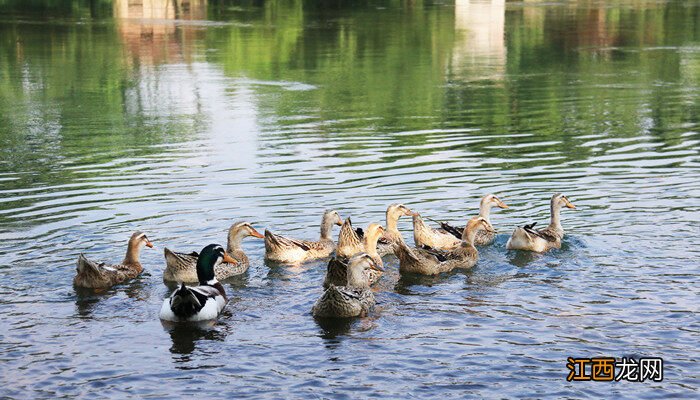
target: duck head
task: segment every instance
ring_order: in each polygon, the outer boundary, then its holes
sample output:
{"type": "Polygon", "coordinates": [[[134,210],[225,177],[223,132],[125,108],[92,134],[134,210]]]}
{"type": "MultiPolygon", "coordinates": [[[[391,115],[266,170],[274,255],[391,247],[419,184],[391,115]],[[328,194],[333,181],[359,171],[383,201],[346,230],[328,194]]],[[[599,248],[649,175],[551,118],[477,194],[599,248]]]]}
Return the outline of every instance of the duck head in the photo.
{"type": "Polygon", "coordinates": [[[140,251],[145,247],[153,248],[153,245],[144,232],[136,231],[131,236],[128,242],[128,246],[127,251],[123,264],[139,263],[139,259],[140,251]]]}
{"type": "Polygon", "coordinates": [[[572,203],[569,200],[563,193],[557,193],[552,196],[551,202],[551,206],[553,210],[558,210],[562,208],[562,207],[566,207],[570,209],[576,209],[576,206],[572,203]]]}
{"type": "Polygon", "coordinates": [[[365,272],[371,269],[383,272],[384,268],[376,263],[368,253],[362,252],[352,256],[348,262],[348,286],[358,288],[368,288],[369,284],[366,277],[365,272]]]}
{"type": "Polygon", "coordinates": [[[222,262],[226,262],[234,264],[239,263],[224,251],[223,247],[217,244],[210,244],[202,249],[202,250],[199,254],[197,261],[197,274],[200,285],[211,285],[217,282],[214,270],[216,266],[222,262]]]}
{"type": "Polygon", "coordinates": [[[488,220],[481,216],[477,216],[470,219],[467,224],[464,231],[461,239],[471,245],[473,245],[474,240],[478,231],[483,230],[488,231],[486,232],[494,233],[495,231],[491,225],[488,220]]]}

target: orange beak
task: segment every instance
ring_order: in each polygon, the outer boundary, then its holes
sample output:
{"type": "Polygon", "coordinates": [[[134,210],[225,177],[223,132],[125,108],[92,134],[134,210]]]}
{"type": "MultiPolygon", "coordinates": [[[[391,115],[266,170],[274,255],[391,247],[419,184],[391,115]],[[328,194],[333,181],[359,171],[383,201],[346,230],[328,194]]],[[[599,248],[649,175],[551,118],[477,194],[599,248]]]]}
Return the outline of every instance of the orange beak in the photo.
{"type": "Polygon", "coordinates": [[[237,265],[238,263],[238,261],[237,261],[227,254],[224,254],[223,258],[223,262],[231,263],[232,264],[237,265]]]}
{"type": "Polygon", "coordinates": [[[576,207],[573,203],[569,202],[567,202],[566,207],[572,209],[576,209],[576,207]]]}
{"type": "Polygon", "coordinates": [[[253,228],[251,228],[252,231],[250,233],[251,236],[258,238],[264,238],[264,235],[263,235],[253,228]]]}
{"type": "Polygon", "coordinates": [[[145,245],[150,248],[153,248],[154,247],[152,243],[153,242],[147,241],[145,245]]]}
{"type": "Polygon", "coordinates": [[[501,201],[500,200],[498,206],[503,209],[508,209],[509,207],[508,205],[501,201]]]}
{"type": "Polygon", "coordinates": [[[413,210],[408,210],[406,213],[407,216],[418,216],[421,215],[417,212],[411,211],[413,210]]]}

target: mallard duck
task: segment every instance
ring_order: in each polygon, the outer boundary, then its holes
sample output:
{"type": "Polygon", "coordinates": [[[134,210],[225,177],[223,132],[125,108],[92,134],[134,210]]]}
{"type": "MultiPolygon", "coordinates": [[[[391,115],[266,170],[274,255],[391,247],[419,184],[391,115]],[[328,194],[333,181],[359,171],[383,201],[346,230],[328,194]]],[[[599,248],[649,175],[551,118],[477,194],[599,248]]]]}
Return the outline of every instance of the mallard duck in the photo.
{"type": "MultiPolygon", "coordinates": [[[[376,223],[372,223],[368,225],[363,237],[362,247],[369,256],[372,257],[377,267],[367,271],[367,280],[370,285],[374,284],[381,278],[383,271],[383,262],[377,251],[377,242],[384,232],[384,228],[380,225],[376,223]]],[[[327,271],[323,285],[324,289],[329,287],[332,284],[337,286],[341,286],[345,285],[347,278],[348,257],[342,257],[337,254],[328,262],[327,271]]],[[[362,251],[354,253],[357,254],[362,251]]]]}
{"type": "Polygon", "coordinates": [[[488,230],[492,229],[489,223],[482,217],[473,217],[467,224],[463,236],[463,240],[459,247],[449,251],[441,251],[430,248],[410,248],[402,240],[396,247],[396,254],[399,259],[400,264],[399,273],[410,273],[428,275],[436,275],[444,272],[448,272],[455,268],[470,268],[474,266],[478,259],[478,252],[474,244],[475,238],[479,230],[483,229],[488,230]]]}
{"type": "Polygon", "coordinates": [[[160,320],[175,322],[190,322],[211,320],[217,318],[227,302],[227,298],[223,287],[215,277],[215,267],[222,262],[235,263],[235,260],[228,255],[220,245],[210,244],[199,253],[196,266],[199,286],[187,286],[183,283],[174,291],[170,297],[165,299],[160,311],[160,320]]]}
{"type": "Polygon", "coordinates": [[[345,286],[330,285],[316,302],[311,310],[314,317],[329,318],[346,318],[351,317],[366,316],[375,303],[374,295],[369,287],[366,270],[379,268],[372,257],[366,253],[359,253],[350,258],[348,263],[347,276],[345,286]]]}
{"type": "MultiPolygon", "coordinates": [[[[459,227],[453,226],[445,222],[439,222],[442,229],[440,230],[429,227],[423,221],[420,216],[414,216],[414,239],[417,247],[428,246],[437,249],[448,250],[460,245],[462,235],[464,231],[464,227],[459,227]]],[[[479,216],[484,218],[493,229],[490,219],[490,214],[492,207],[496,206],[503,209],[510,208],[494,194],[488,194],[481,199],[479,212],[479,216]]],[[[495,228],[490,231],[482,230],[478,232],[474,242],[476,246],[483,246],[492,243],[496,235],[495,228]]]]}
{"type": "Polygon", "coordinates": [[[402,204],[391,204],[386,211],[386,229],[384,234],[380,239],[378,245],[378,255],[383,256],[390,254],[394,254],[394,245],[403,240],[402,236],[397,227],[398,220],[402,216],[413,216],[417,214],[402,204]]]}
{"type": "Polygon", "coordinates": [[[108,288],[114,285],[136,277],[144,270],[139,260],[141,249],[145,246],[152,248],[153,244],[150,242],[145,233],[138,231],[133,233],[129,240],[126,255],[123,261],[119,264],[110,265],[90,260],[80,253],[77,263],[77,273],[74,279],[74,286],[78,287],[98,289],[108,288]]]}
{"type": "Polygon", "coordinates": [[[364,231],[360,228],[354,229],[350,218],[348,217],[343,223],[340,229],[336,250],[336,257],[348,258],[355,254],[365,250],[363,242],[364,231]]]}
{"type": "Polygon", "coordinates": [[[294,239],[275,234],[268,230],[265,231],[265,239],[266,259],[279,263],[292,264],[297,264],[308,260],[327,257],[335,250],[335,244],[331,237],[332,225],[335,224],[341,226],[343,222],[338,213],[332,210],[328,210],[324,212],[321,224],[320,237],[319,241],[310,241],[294,239]]]}
{"type": "MultiPolygon", "coordinates": [[[[235,263],[222,263],[217,265],[215,269],[215,275],[218,280],[222,280],[245,273],[249,266],[249,259],[241,247],[241,243],[243,239],[249,236],[260,238],[265,238],[248,222],[236,222],[229,228],[228,235],[227,254],[237,262],[235,263]]],[[[198,282],[196,267],[198,256],[198,252],[184,253],[172,251],[166,247],[164,250],[164,254],[166,262],[166,268],[163,274],[164,281],[191,282],[198,282]]]]}
{"type": "Polygon", "coordinates": [[[560,212],[563,206],[575,210],[575,205],[569,201],[567,197],[560,193],[557,193],[552,196],[550,204],[550,223],[548,227],[538,230],[533,228],[537,222],[521,227],[517,227],[508,241],[506,245],[506,249],[527,250],[537,252],[544,252],[553,248],[561,248],[561,241],[564,236],[564,231],[560,222],[560,212]]]}

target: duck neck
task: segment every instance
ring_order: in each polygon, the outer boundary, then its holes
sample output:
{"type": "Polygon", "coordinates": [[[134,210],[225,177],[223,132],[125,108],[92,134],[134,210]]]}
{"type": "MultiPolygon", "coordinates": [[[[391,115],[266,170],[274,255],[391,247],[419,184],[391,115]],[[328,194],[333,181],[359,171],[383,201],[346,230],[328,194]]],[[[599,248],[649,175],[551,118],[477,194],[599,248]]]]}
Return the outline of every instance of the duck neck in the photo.
{"type": "Polygon", "coordinates": [[[320,231],[320,239],[323,240],[331,240],[332,227],[333,223],[332,218],[329,216],[325,216],[325,214],[321,224],[320,231]]]}
{"type": "Polygon", "coordinates": [[[490,202],[482,201],[480,205],[479,214],[479,216],[484,218],[485,219],[490,223],[490,214],[492,207],[491,203],[490,202]]]}
{"type": "Polygon", "coordinates": [[[141,245],[138,243],[129,242],[128,246],[127,251],[124,259],[122,263],[125,265],[140,264],[140,257],[141,245]]]}
{"type": "Polygon", "coordinates": [[[372,232],[372,234],[365,235],[364,240],[363,238],[364,243],[365,251],[368,254],[373,257],[378,256],[377,249],[377,243],[380,236],[379,232],[372,232]]]}
{"type": "Polygon", "coordinates": [[[227,253],[231,253],[241,250],[241,243],[243,239],[246,235],[243,231],[233,231],[229,232],[227,244],[227,253]]]}
{"type": "Polygon", "coordinates": [[[550,206],[550,226],[558,231],[563,231],[560,221],[560,213],[561,207],[557,204],[559,203],[552,202],[550,206]]]}
{"type": "Polygon", "coordinates": [[[472,227],[468,224],[465,228],[464,232],[462,236],[462,240],[466,243],[467,247],[476,249],[475,248],[474,244],[477,232],[477,230],[472,227]]]}
{"type": "Polygon", "coordinates": [[[354,267],[350,267],[347,271],[347,280],[348,278],[347,286],[358,289],[365,289],[369,287],[367,279],[363,272],[362,268],[354,267]]]}
{"type": "Polygon", "coordinates": [[[386,227],[388,231],[394,232],[398,232],[397,224],[398,222],[399,217],[387,212],[386,217],[386,227]]]}

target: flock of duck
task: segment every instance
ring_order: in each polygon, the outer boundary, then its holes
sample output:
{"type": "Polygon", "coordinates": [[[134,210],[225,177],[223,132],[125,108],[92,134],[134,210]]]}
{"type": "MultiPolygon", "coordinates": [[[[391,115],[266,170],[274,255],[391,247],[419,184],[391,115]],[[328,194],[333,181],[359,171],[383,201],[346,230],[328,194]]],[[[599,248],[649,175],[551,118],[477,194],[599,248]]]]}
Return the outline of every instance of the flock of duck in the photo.
{"type": "MultiPolygon", "coordinates": [[[[353,228],[350,218],[343,221],[337,211],[329,210],[323,214],[319,240],[313,241],[295,239],[276,234],[268,230],[262,236],[249,222],[236,222],[229,230],[226,250],[220,245],[210,244],[198,252],[185,253],[164,249],[166,265],[162,279],[179,283],[178,288],[164,301],[160,311],[160,319],[171,322],[192,322],[216,319],[226,304],[227,298],[224,288],[219,281],[246,272],[250,262],[241,247],[242,239],[251,236],[265,240],[265,259],[282,264],[297,265],[310,260],[331,257],[323,284],[324,292],[312,307],[314,317],[337,318],[365,316],[376,303],[370,287],[380,279],[384,271],[382,256],[393,254],[399,259],[399,273],[434,275],[460,268],[472,268],[478,260],[477,246],[490,245],[497,236],[489,218],[492,207],[509,208],[496,195],[488,194],[481,199],[479,215],[469,219],[465,227],[458,227],[439,221],[440,229],[428,226],[420,215],[401,204],[392,204],[386,210],[386,227],[371,222],[365,230],[353,228]],[[407,245],[397,227],[401,216],[412,216],[415,247],[407,245]],[[337,244],[332,239],[333,224],[341,226],[337,244]],[[198,282],[197,286],[185,285],[198,282]]],[[[93,261],[80,254],[74,283],[76,287],[103,289],[136,277],[144,270],[138,259],[141,249],[153,246],[144,232],[134,232],[129,241],[126,255],[121,264],[110,265],[93,261]]],[[[560,247],[564,233],[560,221],[560,210],[564,207],[575,209],[574,205],[562,193],[552,195],[550,206],[550,224],[544,229],[535,229],[536,223],[516,228],[505,246],[509,249],[541,252],[560,247]]]]}

